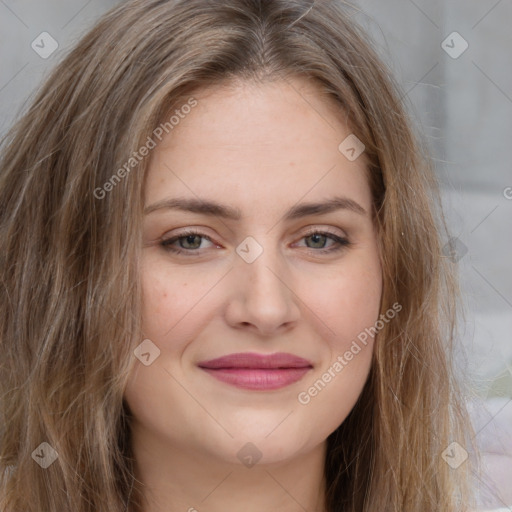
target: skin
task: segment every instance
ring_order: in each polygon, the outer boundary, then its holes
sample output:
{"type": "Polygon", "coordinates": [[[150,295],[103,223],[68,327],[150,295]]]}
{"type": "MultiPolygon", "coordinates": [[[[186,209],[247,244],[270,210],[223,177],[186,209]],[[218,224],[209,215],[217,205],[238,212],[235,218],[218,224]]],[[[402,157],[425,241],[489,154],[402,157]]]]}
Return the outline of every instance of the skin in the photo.
{"type": "Polygon", "coordinates": [[[213,215],[161,208],[145,215],[142,270],[144,334],[161,352],[148,367],[136,361],[124,396],[134,417],[132,437],[137,477],[145,484],[146,502],[144,512],[177,511],[226,511],[239,509],[243,502],[243,511],[325,511],[323,470],[327,437],[343,422],[359,397],[371,366],[373,339],[305,406],[296,398],[322,376],[362,332],[378,319],[382,287],[382,275],[371,211],[372,200],[366,174],[364,154],[350,162],[337,148],[350,133],[337,105],[325,97],[315,85],[299,77],[266,84],[235,82],[195,93],[198,104],[154,149],[147,179],[145,203],[147,207],[169,198],[207,199],[240,209],[241,219],[232,220],[213,215]],[[244,390],[216,380],[196,365],[200,362],[236,352],[291,353],[309,360],[314,367],[299,381],[280,389],[268,391],[244,390]],[[335,196],[349,198],[365,210],[363,214],[344,208],[285,221],[284,214],[296,204],[325,201],[335,196]],[[247,263],[235,250],[248,235],[254,238],[264,251],[253,263],[247,263]],[[249,442],[256,446],[262,457],[252,468],[243,464],[236,454],[249,442]],[[172,244],[184,254],[171,253],[160,244],[192,227],[209,238],[180,238],[172,244]],[[351,242],[330,254],[319,251],[338,246],[332,238],[312,235],[307,230],[322,232],[326,230],[351,242]]]}

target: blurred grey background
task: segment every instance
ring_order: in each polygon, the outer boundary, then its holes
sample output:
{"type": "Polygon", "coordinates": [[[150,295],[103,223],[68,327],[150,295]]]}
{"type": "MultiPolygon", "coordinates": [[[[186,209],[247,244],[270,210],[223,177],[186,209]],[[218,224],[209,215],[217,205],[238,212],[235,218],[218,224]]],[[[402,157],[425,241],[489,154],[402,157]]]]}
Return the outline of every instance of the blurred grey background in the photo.
{"type": "MultiPolygon", "coordinates": [[[[405,99],[419,131],[423,134],[434,158],[441,183],[445,212],[453,240],[446,240],[446,254],[459,268],[466,313],[459,329],[464,351],[460,356],[460,368],[468,372],[470,389],[477,395],[470,402],[485,401],[488,413],[483,414],[480,406],[475,407],[474,417],[478,440],[489,453],[489,472],[494,480],[484,485],[482,504],[491,507],[511,505],[512,453],[512,423],[512,52],[512,0],[359,0],[351,3],[358,9],[353,18],[364,26],[376,45],[381,56],[387,61],[406,95],[405,99]]],[[[4,134],[33,91],[52,67],[95,21],[98,17],[119,2],[111,0],[0,0],[0,134],[4,134]]]]}

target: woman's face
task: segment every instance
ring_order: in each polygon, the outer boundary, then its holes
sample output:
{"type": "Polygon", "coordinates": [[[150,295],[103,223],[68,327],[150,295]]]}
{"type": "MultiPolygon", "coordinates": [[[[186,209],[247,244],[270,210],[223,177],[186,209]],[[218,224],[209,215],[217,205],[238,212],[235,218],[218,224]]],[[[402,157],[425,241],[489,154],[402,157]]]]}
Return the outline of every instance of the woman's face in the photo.
{"type": "Polygon", "coordinates": [[[142,265],[144,338],[142,363],[137,360],[124,396],[134,417],[134,435],[169,453],[186,450],[225,462],[246,463],[250,457],[261,464],[284,461],[318,448],[349,414],[361,392],[370,368],[373,339],[367,336],[366,345],[356,338],[378,320],[381,291],[381,270],[371,212],[371,196],[366,174],[364,153],[354,159],[360,147],[350,139],[338,148],[350,134],[336,107],[309,82],[297,79],[260,85],[219,86],[194,95],[198,105],[181,110],[180,121],[152,151],[152,161],[147,178],[143,260],[142,265]]]}

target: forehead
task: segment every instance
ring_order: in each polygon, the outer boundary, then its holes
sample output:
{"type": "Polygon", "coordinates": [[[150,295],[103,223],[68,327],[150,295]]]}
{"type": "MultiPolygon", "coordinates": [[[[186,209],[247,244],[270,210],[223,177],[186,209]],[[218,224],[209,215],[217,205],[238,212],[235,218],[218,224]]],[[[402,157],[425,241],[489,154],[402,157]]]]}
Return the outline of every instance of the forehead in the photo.
{"type": "Polygon", "coordinates": [[[339,146],[351,133],[340,106],[314,83],[301,77],[265,83],[234,82],[198,91],[193,94],[198,104],[187,114],[180,116],[180,121],[162,140],[154,150],[147,180],[147,202],[159,200],[171,192],[190,195],[207,196],[213,195],[250,201],[279,197],[280,201],[297,200],[306,193],[317,198],[328,193],[350,193],[368,206],[370,201],[364,153],[352,162],[339,151],[339,146]]]}
{"type": "Polygon", "coordinates": [[[269,149],[275,150],[282,148],[298,152],[301,147],[296,147],[296,143],[302,143],[309,147],[317,144],[320,139],[336,146],[341,131],[347,130],[345,115],[341,106],[316,83],[301,77],[294,77],[283,80],[260,83],[237,80],[197,91],[193,95],[198,103],[191,113],[184,117],[173,131],[175,137],[168,137],[160,147],[164,148],[179,144],[191,135],[187,131],[192,130],[196,145],[222,146],[227,148],[242,145],[260,152],[269,149]]]}

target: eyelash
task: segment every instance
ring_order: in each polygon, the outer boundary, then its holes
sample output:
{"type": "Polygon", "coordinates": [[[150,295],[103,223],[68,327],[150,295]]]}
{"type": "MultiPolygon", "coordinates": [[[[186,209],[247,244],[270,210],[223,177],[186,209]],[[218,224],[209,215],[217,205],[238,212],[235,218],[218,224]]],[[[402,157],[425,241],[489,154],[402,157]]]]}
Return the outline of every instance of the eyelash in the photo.
{"type": "MultiPolygon", "coordinates": [[[[189,253],[189,255],[200,256],[199,249],[186,249],[173,247],[170,245],[186,237],[195,235],[214,243],[208,236],[196,230],[190,229],[166,240],[162,240],[160,245],[167,251],[177,254],[189,253]]],[[[326,230],[312,230],[302,235],[301,240],[316,234],[316,235],[326,236],[337,244],[327,249],[319,248],[321,249],[307,248],[311,251],[322,254],[327,254],[339,251],[352,244],[348,239],[339,236],[326,230]]]]}

